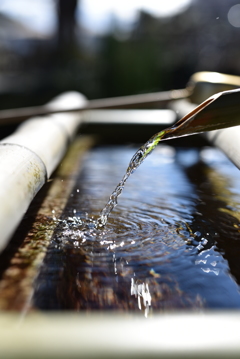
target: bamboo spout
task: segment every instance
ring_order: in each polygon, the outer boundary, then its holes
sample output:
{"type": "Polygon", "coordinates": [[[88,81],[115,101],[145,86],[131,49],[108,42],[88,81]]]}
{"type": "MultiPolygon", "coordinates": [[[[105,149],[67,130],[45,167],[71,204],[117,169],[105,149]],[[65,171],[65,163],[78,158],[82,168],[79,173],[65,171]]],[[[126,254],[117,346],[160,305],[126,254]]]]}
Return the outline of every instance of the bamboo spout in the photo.
{"type": "Polygon", "coordinates": [[[163,140],[190,135],[203,132],[216,130],[231,127],[236,126],[240,124],[240,89],[232,90],[218,93],[212,96],[206,100],[183,117],[175,124],[168,129],[165,130],[165,133],[161,140],[163,140]]]}

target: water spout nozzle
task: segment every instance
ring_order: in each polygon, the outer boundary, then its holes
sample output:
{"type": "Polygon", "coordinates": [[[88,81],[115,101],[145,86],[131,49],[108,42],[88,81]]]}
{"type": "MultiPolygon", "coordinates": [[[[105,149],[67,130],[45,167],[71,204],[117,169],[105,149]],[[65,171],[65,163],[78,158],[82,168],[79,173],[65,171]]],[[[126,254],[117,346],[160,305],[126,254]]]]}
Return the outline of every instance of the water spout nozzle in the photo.
{"type": "Polygon", "coordinates": [[[186,136],[198,133],[215,130],[236,126],[240,124],[240,89],[236,89],[234,90],[224,91],[213,95],[191,111],[172,126],[165,130],[165,134],[163,135],[162,140],[186,136]]]}

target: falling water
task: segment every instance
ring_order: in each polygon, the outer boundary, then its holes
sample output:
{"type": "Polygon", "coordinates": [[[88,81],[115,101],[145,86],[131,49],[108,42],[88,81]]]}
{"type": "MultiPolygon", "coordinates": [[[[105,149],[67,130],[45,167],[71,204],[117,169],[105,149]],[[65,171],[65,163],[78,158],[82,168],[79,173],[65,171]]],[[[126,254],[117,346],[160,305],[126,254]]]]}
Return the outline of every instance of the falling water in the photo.
{"type": "Polygon", "coordinates": [[[167,132],[165,131],[161,131],[153,136],[143,145],[139,148],[132,158],[128,166],[127,170],[122,179],[116,187],[109,199],[106,205],[103,209],[97,221],[97,225],[99,228],[105,226],[107,222],[109,216],[111,212],[117,204],[117,200],[119,196],[122,192],[125,184],[130,175],[136,170],[145,159],[154,149],[167,132]]]}

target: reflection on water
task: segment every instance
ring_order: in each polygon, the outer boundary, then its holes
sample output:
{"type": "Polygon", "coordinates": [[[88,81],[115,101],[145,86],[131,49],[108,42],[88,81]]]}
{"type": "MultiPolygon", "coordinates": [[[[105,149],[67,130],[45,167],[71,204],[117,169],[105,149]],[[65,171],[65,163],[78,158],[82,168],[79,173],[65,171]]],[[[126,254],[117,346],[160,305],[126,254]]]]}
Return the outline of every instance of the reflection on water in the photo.
{"type": "Polygon", "coordinates": [[[115,209],[110,216],[108,224],[103,228],[96,228],[95,223],[107,199],[121,177],[135,149],[113,147],[109,148],[98,148],[89,152],[65,211],[58,224],[42,268],[35,284],[34,306],[43,309],[68,309],[89,311],[103,309],[127,311],[142,311],[147,316],[161,310],[209,308],[240,308],[239,284],[240,280],[240,218],[237,214],[240,204],[239,172],[215,149],[194,150],[178,149],[161,145],[155,151],[129,179],[115,209]]]}
{"type": "Polygon", "coordinates": [[[142,305],[141,302],[143,302],[143,305],[145,309],[145,317],[149,316],[148,315],[149,310],[149,306],[151,306],[151,295],[149,289],[148,283],[139,283],[134,281],[134,278],[132,278],[131,281],[131,295],[135,295],[135,299],[136,297],[138,300],[138,306],[140,310],[142,309],[142,305]]]}

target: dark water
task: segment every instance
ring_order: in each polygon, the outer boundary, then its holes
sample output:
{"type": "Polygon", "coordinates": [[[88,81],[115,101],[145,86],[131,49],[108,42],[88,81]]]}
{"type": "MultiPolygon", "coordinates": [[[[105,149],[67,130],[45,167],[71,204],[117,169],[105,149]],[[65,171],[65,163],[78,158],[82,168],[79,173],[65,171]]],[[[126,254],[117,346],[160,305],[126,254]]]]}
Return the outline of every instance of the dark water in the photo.
{"type": "Polygon", "coordinates": [[[36,281],[33,303],[38,309],[62,309],[85,310],[114,309],[124,311],[142,311],[146,316],[164,310],[209,308],[214,309],[240,308],[239,284],[240,280],[240,218],[239,214],[240,200],[240,172],[216,149],[175,149],[169,146],[160,145],[155,150],[128,180],[117,206],[110,215],[107,225],[101,229],[96,229],[94,224],[106,202],[125,170],[136,148],[109,147],[91,150],[86,158],[76,184],[49,248],[44,264],[36,281]]]}

